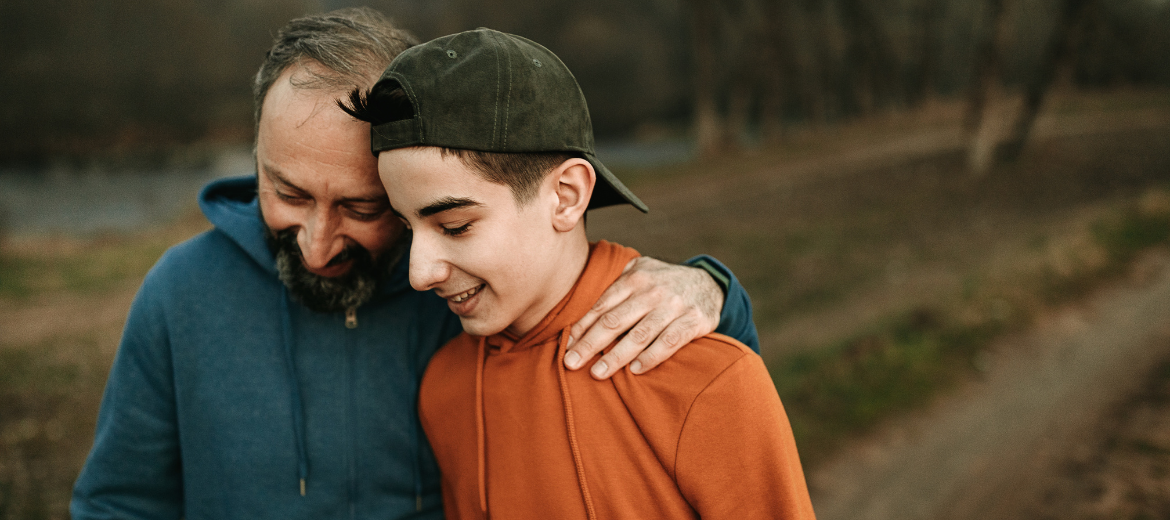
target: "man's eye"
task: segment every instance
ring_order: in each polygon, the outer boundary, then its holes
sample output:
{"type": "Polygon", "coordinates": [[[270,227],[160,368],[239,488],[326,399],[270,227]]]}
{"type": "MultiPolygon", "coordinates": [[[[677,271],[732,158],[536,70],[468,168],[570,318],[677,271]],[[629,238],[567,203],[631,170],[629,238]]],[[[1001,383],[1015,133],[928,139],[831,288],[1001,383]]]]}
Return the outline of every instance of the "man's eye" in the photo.
{"type": "Polygon", "coordinates": [[[460,226],[451,228],[452,227],[441,226],[445,235],[450,236],[459,236],[465,233],[471,227],[471,221],[460,226]]]}
{"type": "Polygon", "coordinates": [[[350,207],[350,212],[356,220],[368,221],[375,220],[381,217],[383,213],[382,211],[361,211],[351,208],[350,207]]]}

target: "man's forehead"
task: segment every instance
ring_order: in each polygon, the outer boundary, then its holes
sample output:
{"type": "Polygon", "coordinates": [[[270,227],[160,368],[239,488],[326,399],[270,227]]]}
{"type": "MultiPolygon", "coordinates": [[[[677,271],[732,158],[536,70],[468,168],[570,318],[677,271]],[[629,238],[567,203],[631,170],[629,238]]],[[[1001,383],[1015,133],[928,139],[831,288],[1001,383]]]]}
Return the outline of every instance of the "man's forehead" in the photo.
{"type": "Polygon", "coordinates": [[[350,117],[336,105],[341,94],[335,90],[294,88],[290,81],[293,71],[286,71],[270,89],[258,127],[256,154],[258,170],[262,178],[275,184],[281,184],[310,193],[315,196],[336,199],[385,199],[385,192],[377,175],[377,164],[369,149],[368,125],[350,117]]]}

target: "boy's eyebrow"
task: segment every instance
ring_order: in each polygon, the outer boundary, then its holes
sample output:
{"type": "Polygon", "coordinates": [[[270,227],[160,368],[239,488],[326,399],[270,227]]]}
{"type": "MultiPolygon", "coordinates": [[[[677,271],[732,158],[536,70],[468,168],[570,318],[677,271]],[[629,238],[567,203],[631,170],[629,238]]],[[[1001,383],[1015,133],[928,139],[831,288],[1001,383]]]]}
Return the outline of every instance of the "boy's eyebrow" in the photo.
{"type": "Polygon", "coordinates": [[[421,217],[428,217],[449,210],[471,206],[478,206],[482,204],[470,198],[445,197],[420,208],[416,213],[421,217]]]}

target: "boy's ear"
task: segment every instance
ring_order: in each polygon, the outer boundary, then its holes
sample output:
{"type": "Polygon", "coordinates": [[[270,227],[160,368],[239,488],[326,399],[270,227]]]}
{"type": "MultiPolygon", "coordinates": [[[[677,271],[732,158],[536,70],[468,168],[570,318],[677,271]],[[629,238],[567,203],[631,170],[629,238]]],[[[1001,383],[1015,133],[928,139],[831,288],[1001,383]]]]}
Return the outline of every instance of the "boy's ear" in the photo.
{"type": "Polygon", "coordinates": [[[562,232],[571,231],[582,219],[588,207],[596,180],[596,174],[591,164],[583,159],[575,158],[566,161],[557,166],[550,175],[550,179],[554,184],[554,188],[557,198],[557,202],[552,221],[555,230],[562,232]]]}

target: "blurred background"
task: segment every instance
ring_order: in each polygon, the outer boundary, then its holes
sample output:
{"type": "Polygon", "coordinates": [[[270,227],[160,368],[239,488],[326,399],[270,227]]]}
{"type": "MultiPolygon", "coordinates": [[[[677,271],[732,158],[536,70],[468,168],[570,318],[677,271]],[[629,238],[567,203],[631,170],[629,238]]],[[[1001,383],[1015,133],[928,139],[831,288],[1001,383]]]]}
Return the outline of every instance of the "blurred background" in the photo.
{"type": "Polygon", "coordinates": [[[1170,142],[1170,2],[1159,0],[505,0],[260,1],[256,0],[6,0],[0,4],[0,469],[0,519],[66,518],[70,487],[91,444],[97,407],[130,301],[145,272],[166,248],[209,227],[195,207],[197,189],[212,178],[253,173],[251,79],[278,28],[295,16],[356,5],[375,7],[424,40],[481,25],[525,36],[550,47],[574,71],[590,104],[600,155],[653,209],[647,216],[622,208],[599,209],[590,219],[590,236],[615,240],[669,261],[710,253],[731,267],[753,298],[763,354],[789,413],[820,518],[1170,518],[1170,142]]]}

